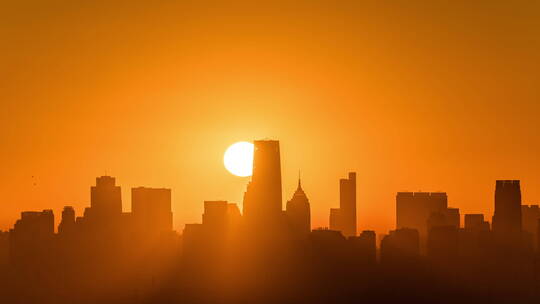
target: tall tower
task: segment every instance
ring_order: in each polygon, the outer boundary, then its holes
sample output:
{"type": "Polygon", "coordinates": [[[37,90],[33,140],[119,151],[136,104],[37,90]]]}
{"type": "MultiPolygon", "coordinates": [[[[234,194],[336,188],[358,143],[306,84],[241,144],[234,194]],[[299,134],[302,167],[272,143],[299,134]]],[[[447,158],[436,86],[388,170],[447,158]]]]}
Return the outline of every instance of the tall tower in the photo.
{"type": "Polygon", "coordinates": [[[306,236],[310,233],[311,229],[310,214],[310,204],[308,199],[306,195],[301,186],[301,182],[299,178],[298,182],[298,186],[291,200],[288,201],[286,207],[286,212],[289,223],[293,232],[297,235],[302,236],[306,236]]]}
{"type": "Polygon", "coordinates": [[[273,140],[258,140],[254,142],[253,174],[251,181],[248,185],[247,190],[244,195],[244,205],[243,210],[245,219],[250,225],[254,224],[266,226],[280,223],[283,217],[282,202],[281,169],[280,166],[280,154],[279,141],[273,140]]]}
{"type": "Polygon", "coordinates": [[[357,230],[356,200],[356,172],[350,172],[347,179],[340,179],[340,219],[342,228],[342,232],[346,237],[351,236],[356,236],[357,230]]]}
{"type": "Polygon", "coordinates": [[[520,238],[522,221],[521,206],[521,201],[520,180],[496,180],[495,201],[495,210],[492,222],[493,229],[493,233],[503,238],[520,238]]]}

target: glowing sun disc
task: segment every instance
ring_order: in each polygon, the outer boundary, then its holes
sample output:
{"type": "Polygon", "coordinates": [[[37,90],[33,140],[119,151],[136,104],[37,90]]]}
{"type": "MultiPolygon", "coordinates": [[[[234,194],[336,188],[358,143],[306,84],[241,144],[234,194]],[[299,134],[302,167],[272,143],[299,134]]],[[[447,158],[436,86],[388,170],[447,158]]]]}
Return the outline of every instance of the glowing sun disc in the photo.
{"type": "Polygon", "coordinates": [[[253,163],[254,145],[249,142],[237,142],[228,147],[224,155],[224,163],[225,167],[228,171],[234,175],[242,177],[251,176],[253,169],[253,163]]]}

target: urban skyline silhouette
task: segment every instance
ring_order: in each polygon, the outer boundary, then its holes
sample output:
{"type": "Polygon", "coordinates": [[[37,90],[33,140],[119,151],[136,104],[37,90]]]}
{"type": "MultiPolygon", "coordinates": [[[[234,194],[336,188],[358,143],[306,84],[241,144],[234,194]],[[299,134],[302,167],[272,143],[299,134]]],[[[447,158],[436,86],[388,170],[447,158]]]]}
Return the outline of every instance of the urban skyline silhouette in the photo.
{"type": "Polygon", "coordinates": [[[253,174],[246,188],[243,213],[236,204],[225,201],[204,201],[203,223],[187,224],[180,235],[172,228],[171,189],[138,187],[131,190],[131,212],[122,212],[121,190],[114,177],[100,176],[91,188],[91,203],[79,217],[71,206],[65,206],[56,230],[53,210],[21,211],[21,217],[9,231],[0,233],[0,261],[4,299],[11,303],[93,303],[97,301],[115,303],[196,303],[200,302],[219,303],[293,301],[335,303],[365,300],[432,302],[479,301],[498,303],[517,301],[529,302],[540,299],[540,245],[540,210],[538,205],[521,205],[520,180],[497,180],[494,194],[495,211],[491,225],[484,214],[465,214],[462,226],[459,208],[449,208],[447,194],[443,192],[398,192],[396,196],[396,227],[378,240],[374,231],[365,228],[356,218],[357,193],[356,174],[352,172],[339,181],[340,207],[329,209],[329,228],[311,228],[310,202],[298,179],[297,189],[284,208],[281,199],[281,160],[279,140],[255,140],[253,174]]]}

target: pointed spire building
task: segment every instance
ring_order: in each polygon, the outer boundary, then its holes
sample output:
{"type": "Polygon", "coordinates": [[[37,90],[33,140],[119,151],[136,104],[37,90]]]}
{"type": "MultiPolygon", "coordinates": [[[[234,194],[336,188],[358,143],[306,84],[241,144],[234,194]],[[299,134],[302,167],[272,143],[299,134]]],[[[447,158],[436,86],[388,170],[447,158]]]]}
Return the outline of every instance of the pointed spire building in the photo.
{"type": "Polygon", "coordinates": [[[309,200],[303,189],[302,189],[300,176],[298,180],[298,185],[296,190],[291,199],[287,203],[286,208],[286,212],[289,223],[291,228],[295,234],[301,237],[306,236],[310,233],[311,229],[310,214],[310,205],[309,200]]]}

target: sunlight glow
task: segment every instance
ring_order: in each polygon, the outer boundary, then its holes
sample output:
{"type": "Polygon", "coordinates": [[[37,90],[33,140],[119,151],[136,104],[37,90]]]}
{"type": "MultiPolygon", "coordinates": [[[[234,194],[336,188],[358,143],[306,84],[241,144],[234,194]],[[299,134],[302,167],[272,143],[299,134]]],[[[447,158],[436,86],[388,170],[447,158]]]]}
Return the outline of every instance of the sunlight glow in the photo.
{"type": "Polygon", "coordinates": [[[247,142],[238,142],[228,147],[224,155],[224,163],[225,167],[228,171],[234,175],[242,177],[251,176],[253,168],[253,161],[254,147],[253,143],[247,142]]]}

